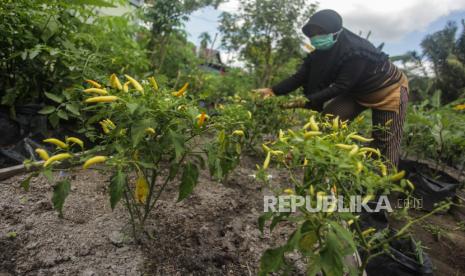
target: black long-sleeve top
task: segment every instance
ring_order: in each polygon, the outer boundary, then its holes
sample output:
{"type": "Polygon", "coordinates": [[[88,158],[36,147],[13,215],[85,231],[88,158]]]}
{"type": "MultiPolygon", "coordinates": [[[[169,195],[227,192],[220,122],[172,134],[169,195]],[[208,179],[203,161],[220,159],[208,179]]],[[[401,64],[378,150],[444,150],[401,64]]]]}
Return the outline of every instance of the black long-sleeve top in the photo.
{"type": "MultiPolygon", "coordinates": [[[[341,67],[335,78],[327,87],[313,93],[306,95],[310,102],[324,102],[333,98],[341,94],[349,93],[359,95],[368,94],[388,86],[400,80],[401,73],[388,59],[380,62],[375,62],[362,57],[358,57],[346,61],[341,67]]],[[[277,84],[272,87],[273,92],[277,95],[283,95],[293,91],[302,86],[309,81],[310,70],[310,66],[304,63],[295,74],[277,84]]]]}

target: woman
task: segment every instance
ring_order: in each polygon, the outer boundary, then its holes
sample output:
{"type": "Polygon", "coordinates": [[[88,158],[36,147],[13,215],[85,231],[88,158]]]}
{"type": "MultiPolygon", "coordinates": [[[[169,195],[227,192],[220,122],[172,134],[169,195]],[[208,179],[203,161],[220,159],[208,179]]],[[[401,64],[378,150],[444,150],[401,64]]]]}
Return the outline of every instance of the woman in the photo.
{"type": "Polygon", "coordinates": [[[408,100],[408,81],[405,75],[389,61],[388,56],[373,46],[370,42],[343,28],[341,15],[332,10],[321,10],[313,15],[308,22],[302,29],[303,33],[308,37],[315,50],[307,56],[299,70],[293,75],[270,88],[264,88],[256,90],[264,96],[279,95],[284,95],[302,86],[305,94],[309,101],[307,107],[329,114],[339,116],[341,120],[351,120],[367,108],[372,108],[373,146],[379,148],[391,166],[397,166],[400,152],[400,145],[408,100]],[[330,100],[323,108],[324,103],[330,100]]]}

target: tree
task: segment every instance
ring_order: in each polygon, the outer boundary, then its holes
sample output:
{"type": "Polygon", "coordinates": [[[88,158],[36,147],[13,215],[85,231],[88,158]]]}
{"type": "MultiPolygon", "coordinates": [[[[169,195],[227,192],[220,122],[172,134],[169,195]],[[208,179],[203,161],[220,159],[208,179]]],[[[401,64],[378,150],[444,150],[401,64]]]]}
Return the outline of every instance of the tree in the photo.
{"type": "Polygon", "coordinates": [[[240,8],[238,12],[234,14],[225,12],[221,15],[220,25],[219,29],[222,34],[222,46],[228,50],[233,51],[238,51],[246,66],[255,75],[255,84],[258,86],[269,86],[277,75],[281,74],[285,64],[298,58],[302,57],[301,45],[303,38],[300,29],[310,16],[316,10],[316,4],[309,4],[304,0],[275,1],[261,0],[240,0],[240,8]]]}
{"type": "Polygon", "coordinates": [[[151,37],[149,45],[149,50],[151,53],[150,58],[154,64],[154,69],[160,71],[162,70],[167,51],[167,47],[172,34],[179,30],[188,19],[191,13],[203,7],[210,6],[219,7],[217,6],[225,0],[152,0],[148,5],[145,15],[145,19],[151,26],[151,37]]]}
{"type": "MultiPolygon", "coordinates": [[[[457,25],[455,22],[448,22],[444,29],[434,33],[425,37],[421,44],[424,56],[428,58],[432,62],[435,75],[435,87],[442,91],[441,100],[445,103],[453,101],[465,93],[465,28],[463,29],[461,34],[456,41],[457,25]]],[[[461,24],[465,27],[463,19],[461,24]]]]}
{"type": "Polygon", "coordinates": [[[211,37],[209,33],[207,32],[203,32],[199,35],[200,43],[200,49],[202,49],[202,50],[207,48],[209,43],[211,43],[211,37]]]}

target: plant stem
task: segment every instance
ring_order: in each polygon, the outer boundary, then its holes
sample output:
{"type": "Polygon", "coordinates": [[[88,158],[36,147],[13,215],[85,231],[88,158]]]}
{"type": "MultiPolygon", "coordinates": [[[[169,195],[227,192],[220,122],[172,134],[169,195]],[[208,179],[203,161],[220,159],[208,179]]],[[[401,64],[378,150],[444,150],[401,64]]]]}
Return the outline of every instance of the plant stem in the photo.
{"type": "Polygon", "coordinates": [[[133,235],[136,241],[138,240],[137,236],[136,229],[135,221],[131,206],[129,199],[129,197],[127,193],[127,189],[125,189],[124,194],[126,202],[126,206],[130,215],[131,225],[132,225],[133,235]]]}

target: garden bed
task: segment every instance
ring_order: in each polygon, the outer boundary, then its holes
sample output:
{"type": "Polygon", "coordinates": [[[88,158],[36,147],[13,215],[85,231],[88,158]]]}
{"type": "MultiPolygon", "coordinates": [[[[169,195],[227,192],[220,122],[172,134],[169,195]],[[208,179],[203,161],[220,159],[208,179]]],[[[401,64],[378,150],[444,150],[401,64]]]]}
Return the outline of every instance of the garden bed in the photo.
{"type": "MultiPolygon", "coordinates": [[[[263,195],[269,193],[252,177],[255,160],[245,159],[224,184],[211,181],[207,173],[201,174],[199,183],[192,194],[187,200],[177,203],[178,190],[175,185],[171,185],[160,201],[153,217],[147,224],[154,238],[145,240],[140,246],[131,240],[127,214],[120,203],[112,213],[107,194],[108,178],[95,171],[80,171],[74,175],[72,190],[65,204],[64,219],[59,219],[50,202],[52,187],[43,176],[31,181],[31,192],[26,192],[18,185],[27,175],[19,175],[0,182],[0,248],[0,274],[23,275],[137,275],[145,273],[152,275],[255,275],[258,271],[260,256],[266,248],[283,243],[290,229],[280,226],[270,235],[268,229],[263,237],[257,228],[257,219],[262,213],[263,195]]],[[[465,239],[465,230],[448,214],[430,217],[421,225],[414,227],[414,235],[426,247],[436,269],[436,275],[463,275],[465,271],[465,244],[452,239],[465,239]],[[443,236],[436,240],[437,233],[424,225],[434,225],[442,229],[443,236]]],[[[272,182],[285,184],[285,179],[274,171],[270,171],[273,176],[272,182]]]]}

